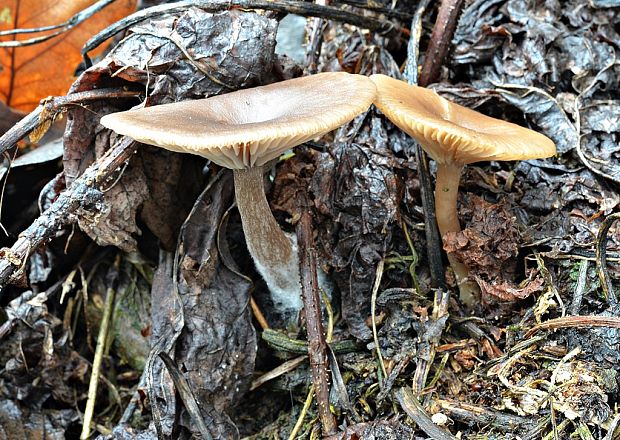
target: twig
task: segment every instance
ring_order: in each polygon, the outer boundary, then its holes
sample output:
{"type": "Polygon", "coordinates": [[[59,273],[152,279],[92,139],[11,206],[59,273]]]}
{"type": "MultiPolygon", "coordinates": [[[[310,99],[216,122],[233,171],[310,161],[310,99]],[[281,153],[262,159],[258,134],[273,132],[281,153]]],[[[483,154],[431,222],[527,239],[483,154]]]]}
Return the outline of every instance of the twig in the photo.
{"type": "Polygon", "coordinates": [[[336,433],[336,421],[330,410],[329,399],[330,388],[329,383],[327,348],[322,322],[319,290],[317,278],[316,257],[316,252],[314,248],[313,237],[312,219],[308,201],[304,193],[301,197],[301,215],[296,229],[299,247],[301,283],[308,342],[308,354],[310,362],[312,380],[315,390],[319,416],[324,437],[336,433]]]}
{"type": "Polygon", "coordinates": [[[97,394],[99,380],[99,376],[103,359],[104,350],[107,343],[107,338],[112,320],[112,314],[115,300],[116,292],[115,288],[118,277],[120,264],[120,254],[118,254],[113,265],[110,269],[107,282],[108,286],[104,308],[99,330],[88,391],[88,397],[84,413],[84,420],[80,439],[88,439],[90,436],[90,430],[97,394]]]}
{"type": "Polygon", "coordinates": [[[36,28],[16,29],[12,29],[0,32],[0,37],[4,36],[52,31],[51,30],[60,29],[50,34],[37,37],[25,40],[13,40],[0,42],[0,47],[11,48],[26,46],[41,43],[70,30],[110,4],[116,0],[100,0],[94,4],[80,11],[64,22],[54,25],[36,28]]]}
{"type": "Polygon", "coordinates": [[[418,71],[419,49],[419,44],[422,32],[422,20],[425,12],[431,0],[423,0],[419,2],[415,13],[411,20],[410,33],[410,37],[408,41],[407,52],[407,58],[404,73],[405,78],[409,84],[418,84],[418,71]]]}
{"type": "Polygon", "coordinates": [[[412,19],[412,14],[385,7],[381,3],[371,0],[341,0],[337,1],[332,1],[332,4],[337,5],[342,4],[346,4],[360,8],[365,9],[383,14],[387,16],[400,19],[404,21],[408,21],[412,19]]]}
{"type": "Polygon", "coordinates": [[[253,296],[250,296],[250,304],[254,318],[255,318],[259,325],[263,330],[270,329],[269,324],[263,313],[259,306],[254,299],[253,296]]]}
{"type": "Polygon", "coordinates": [[[503,432],[514,432],[520,429],[527,429],[528,431],[536,426],[538,420],[528,417],[523,417],[505,413],[485,407],[464,402],[440,399],[438,399],[433,402],[441,407],[442,411],[447,412],[450,417],[470,425],[476,425],[492,427],[503,432]]]}
{"type": "Polygon", "coordinates": [[[523,338],[528,339],[541,330],[553,330],[563,328],[575,328],[598,327],[620,328],[620,317],[613,317],[589,315],[587,316],[570,316],[559,318],[549,320],[536,325],[526,332],[523,338]]]}
{"type": "Polygon", "coordinates": [[[613,289],[607,269],[606,252],[607,254],[607,236],[610,228],[616,220],[620,219],[620,213],[614,213],[605,218],[601,226],[597,235],[596,246],[596,258],[599,278],[605,295],[612,309],[616,309],[618,305],[617,297],[613,289]]]}
{"type": "Polygon", "coordinates": [[[460,13],[463,0],[442,0],[439,9],[437,19],[435,23],[420,75],[420,85],[426,87],[427,85],[437,81],[440,71],[450,47],[451,43],[460,13]]]}
{"type": "Polygon", "coordinates": [[[0,155],[12,147],[20,140],[36,129],[41,126],[48,127],[55,118],[58,112],[67,106],[79,104],[80,102],[106,99],[139,97],[144,92],[132,91],[127,91],[116,89],[98,89],[70,94],[65,96],[51,97],[43,100],[41,104],[30,113],[23,118],[0,137],[0,155]]]}
{"type": "Polygon", "coordinates": [[[457,440],[457,438],[445,430],[441,428],[434,423],[421,405],[414,396],[411,391],[405,388],[401,388],[395,392],[395,395],[402,408],[412,420],[416,422],[420,428],[431,438],[435,440],[457,440]]]}
{"type": "Polygon", "coordinates": [[[311,30],[309,34],[305,60],[304,64],[309,75],[317,73],[318,65],[318,58],[319,58],[323,41],[323,31],[326,23],[324,19],[320,18],[314,17],[311,24],[311,30]]]}
{"type": "Polygon", "coordinates": [[[185,0],[174,3],[159,5],[139,11],[119,21],[100,32],[87,41],[82,50],[86,64],[90,65],[90,59],[87,54],[107,39],[128,28],[144,20],[161,15],[182,12],[191,7],[197,7],[209,12],[215,12],[232,9],[258,9],[316,17],[344,22],[363,28],[391,35],[398,34],[401,30],[400,26],[390,21],[378,18],[366,16],[353,12],[330,6],[323,6],[310,3],[284,0],[185,0]]]}
{"type": "MultiPolygon", "coordinates": [[[[384,259],[381,259],[377,266],[374,283],[371,294],[371,319],[373,339],[378,360],[383,379],[387,378],[387,373],[385,367],[378,337],[376,322],[376,311],[377,295],[380,285],[384,268],[384,259]]],[[[379,384],[382,385],[382,380],[379,380],[379,384]]]]}
{"type": "Polygon", "coordinates": [[[28,257],[42,245],[53,238],[61,228],[76,221],[76,213],[81,206],[94,204],[103,194],[97,189],[114,176],[117,169],[135,153],[134,141],[125,137],[121,142],[109,150],[98,160],[87,168],[85,172],[76,180],[70,188],[61,193],[53,204],[43,213],[24,231],[20,235],[18,239],[12,247],[0,249],[0,287],[4,287],[11,278],[19,276],[22,272],[28,257]]]}
{"type": "MultiPolygon", "coordinates": [[[[433,192],[428,159],[426,155],[418,143],[414,141],[414,150],[418,168],[418,173],[423,210],[425,215],[425,220],[424,224],[427,243],[427,252],[432,286],[445,289],[445,273],[442,258],[442,252],[443,248],[437,225],[433,192]]],[[[411,36],[408,43],[408,54],[404,76],[408,83],[415,85],[418,81],[419,42],[422,30],[422,17],[431,0],[424,0],[419,4],[411,24],[411,36]]]]}
{"type": "Polygon", "coordinates": [[[263,385],[265,383],[276,378],[293,370],[306,361],[308,355],[304,355],[292,359],[287,361],[270,371],[253,380],[250,387],[250,391],[252,391],[263,385]]]}

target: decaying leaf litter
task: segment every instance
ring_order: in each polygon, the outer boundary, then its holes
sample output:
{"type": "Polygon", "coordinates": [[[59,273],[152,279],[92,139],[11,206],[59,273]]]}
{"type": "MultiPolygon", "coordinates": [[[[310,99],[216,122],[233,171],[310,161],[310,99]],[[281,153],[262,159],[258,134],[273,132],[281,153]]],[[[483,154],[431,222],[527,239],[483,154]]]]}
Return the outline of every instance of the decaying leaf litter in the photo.
{"type": "MultiPolygon", "coordinates": [[[[418,170],[412,141],[372,109],[332,135],[307,145],[279,162],[268,180],[271,206],[283,227],[291,230],[304,211],[300,194],[309,194],[318,263],[334,285],[332,296],[325,299],[324,318],[337,363],[331,362],[331,405],[339,427],[331,438],[483,438],[614,438],[620,418],[617,412],[618,305],[613,288],[618,275],[617,192],[619,5],[612,2],[538,2],[490,0],[463,4],[449,58],[433,88],[444,96],[487,114],[537,129],[555,140],[559,153],[555,159],[471,165],[461,181],[460,217],[464,228],[448,247],[468,262],[484,294],[476,310],[466,310],[431,284],[418,170]]],[[[78,78],[69,92],[76,94],[109,88],[134,93],[66,108],[62,175],[46,160],[9,171],[1,220],[12,235],[4,241],[9,247],[24,230],[17,247],[2,249],[3,304],[0,425],[4,439],[34,436],[79,437],[101,318],[110,295],[115,299],[92,427],[103,438],[157,438],[157,432],[180,439],[208,431],[211,438],[288,438],[308,397],[309,367],[303,359],[305,332],[283,327],[270,308],[265,289],[246,252],[232,194],[231,175],[198,159],[126,142],[97,124],[101,115],[130,108],[144,100],[150,105],[201,97],[298,76],[305,67],[273,52],[280,15],[236,10],[208,13],[198,8],[184,8],[143,21],[131,28],[113,49],[78,78]],[[282,364],[290,366],[286,373],[249,391],[253,381],[282,364]],[[265,332],[251,316],[250,293],[272,328],[265,332]],[[180,374],[171,374],[160,360],[167,353],[180,374]],[[25,229],[38,216],[37,205],[50,210],[25,229]]],[[[316,69],[399,76],[407,52],[408,33],[381,33],[330,20],[323,23],[316,69]]],[[[394,22],[408,31],[419,4],[396,4],[397,14],[381,16],[359,5],[343,9],[394,22]]],[[[419,45],[422,65],[435,17],[433,5],[422,15],[419,45]]],[[[297,436],[319,436],[316,406],[309,405],[297,436]]]]}

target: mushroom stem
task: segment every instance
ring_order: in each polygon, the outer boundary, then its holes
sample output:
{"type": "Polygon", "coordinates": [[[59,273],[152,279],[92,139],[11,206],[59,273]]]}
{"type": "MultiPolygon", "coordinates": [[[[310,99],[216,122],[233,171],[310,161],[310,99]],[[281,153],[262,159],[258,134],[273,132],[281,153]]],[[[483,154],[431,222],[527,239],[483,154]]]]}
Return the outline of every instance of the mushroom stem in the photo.
{"type": "MultiPolygon", "coordinates": [[[[457,205],[458,191],[463,164],[455,163],[448,164],[444,163],[437,163],[437,171],[435,193],[435,205],[438,227],[443,240],[445,235],[449,232],[460,232],[461,228],[458,218],[457,205]]],[[[479,289],[477,285],[473,280],[469,279],[469,270],[466,265],[461,262],[454,256],[448,254],[448,259],[454,273],[460,294],[461,301],[468,307],[472,308],[479,297],[479,289]]]]}
{"type": "Polygon", "coordinates": [[[248,250],[254,261],[257,269],[269,287],[272,299],[276,305],[289,311],[298,311],[302,308],[298,256],[296,246],[281,229],[273,216],[265,195],[263,181],[263,166],[258,166],[248,169],[234,169],[235,196],[241,219],[248,250]]]}

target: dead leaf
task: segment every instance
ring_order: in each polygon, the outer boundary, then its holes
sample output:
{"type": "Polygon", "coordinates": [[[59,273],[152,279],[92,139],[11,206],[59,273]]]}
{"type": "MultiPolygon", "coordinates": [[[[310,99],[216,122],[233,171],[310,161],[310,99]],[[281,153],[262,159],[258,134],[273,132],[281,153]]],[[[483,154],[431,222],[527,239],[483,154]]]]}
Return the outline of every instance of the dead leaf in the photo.
{"type": "MultiPolygon", "coordinates": [[[[56,37],[42,43],[14,48],[0,47],[0,100],[14,109],[29,111],[36,107],[41,99],[51,95],[64,95],[73,81],[75,71],[82,59],[80,49],[86,41],[100,30],[135,11],[137,0],[117,0],[82,23],[56,37]]],[[[8,0],[3,2],[0,12],[5,19],[0,21],[0,31],[15,29],[37,28],[61,24],[85,8],[95,3],[97,0],[8,0]]],[[[0,42],[30,39],[47,35],[53,31],[1,36],[0,42]]]]}
{"type": "Polygon", "coordinates": [[[475,277],[477,282],[480,287],[483,294],[497,298],[502,301],[511,302],[527,298],[533,294],[542,291],[544,283],[543,279],[538,277],[528,282],[522,287],[518,287],[507,281],[491,282],[487,282],[483,279],[479,277],[475,277]]]}
{"type": "Polygon", "coordinates": [[[471,196],[468,201],[466,209],[471,211],[473,215],[471,220],[465,229],[457,233],[448,233],[444,238],[444,249],[449,253],[453,253],[476,274],[480,274],[489,279],[510,276],[514,271],[511,266],[517,254],[521,239],[516,223],[516,219],[506,208],[504,203],[491,204],[476,196],[471,196]]]}
{"type": "Polygon", "coordinates": [[[452,253],[470,268],[471,273],[480,287],[483,294],[487,297],[496,298],[505,302],[512,302],[526,298],[535,293],[541,291],[544,283],[543,279],[532,275],[527,283],[523,286],[515,285],[516,271],[516,259],[522,240],[515,217],[507,210],[505,202],[494,204],[489,203],[477,196],[469,196],[467,206],[463,211],[472,213],[472,218],[465,229],[457,233],[448,233],[444,238],[444,248],[448,253],[452,253]]]}

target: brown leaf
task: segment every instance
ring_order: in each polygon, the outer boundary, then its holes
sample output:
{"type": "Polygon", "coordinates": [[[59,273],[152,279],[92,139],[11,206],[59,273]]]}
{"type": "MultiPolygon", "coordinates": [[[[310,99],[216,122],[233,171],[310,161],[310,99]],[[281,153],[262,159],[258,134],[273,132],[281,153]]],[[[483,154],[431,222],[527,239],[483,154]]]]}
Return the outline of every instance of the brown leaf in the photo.
{"type": "Polygon", "coordinates": [[[449,253],[453,253],[461,261],[469,267],[472,273],[481,275],[488,279],[493,279],[500,276],[505,277],[513,272],[512,266],[516,257],[521,239],[514,216],[507,210],[504,203],[491,204],[476,196],[470,196],[467,209],[472,212],[472,219],[464,230],[457,233],[448,233],[444,238],[444,249],[449,253]]]}
{"type": "MultiPolygon", "coordinates": [[[[64,95],[74,79],[74,73],[82,58],[79,50],[86,41],[100,30],[135,11],[137,0],[117,0],[76,27],[42,43],[14,48],[0,48],[0,100],[14,109],[29,111],[36,107],[41,99],[51,95],[64,95]]],[[[34,28],[61,24],[78,12],[95,3],[97,0],[5,0],[0,8],[0,13],[5,19],[0,21],[0,31],[15,29],[34,28]]],[[[0,41],[24,40],[48,35],[52,31],[2,36],[0,41]]]]}
{"type": "Polygon", "coordinates": [[[525,287],[517,287],[508,281],[488,282],[479,277],[475,277],[477,282],[481,289],[482,293],[499,299],[508,302],[512,302],[526,298],[533,294],[542,290],[545,281],[542,278],[538,277],[526,283],[525,287]]]}

